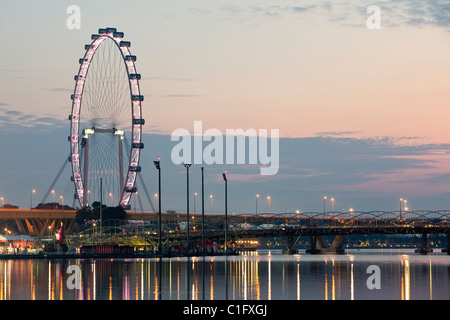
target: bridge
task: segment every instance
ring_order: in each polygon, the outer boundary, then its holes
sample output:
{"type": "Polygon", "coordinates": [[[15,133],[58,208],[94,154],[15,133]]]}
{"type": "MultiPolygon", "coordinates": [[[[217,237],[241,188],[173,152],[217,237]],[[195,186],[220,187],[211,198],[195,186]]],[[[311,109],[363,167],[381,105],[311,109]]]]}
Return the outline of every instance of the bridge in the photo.
{"type": "MultiPolygon", "coordinates": [[[[429,252],[428,245],[428,234],[443,234],[447,236],[447,248],[450,247],[450,210],[430,211],[423,210],[403,212],[395,211],[348,212],[342,213],[333,212],[321,213],[316,212],[288,214],[236,214],[228,215],[228,240],[235,241],[239,239],[278,238],[282,240],[288,252],[293,253],[300,237],[311,237],[311,247],[307,252],[312,253],[333,252],[337,253],[342,252],[346,237],[351,235],[398,234],[410,234],[416,236],[420,239],[419,252],[424,253],[429,252]],[[335,236],[333,242],[328,246],[323,236],[335,236]]],[[[76,210],[42,210],[0,209],[0,220],[8,220],[14,223],[18,233],[39,236],[53,235],[54,229],[60,222],[64,222],[68,234],[80,235],[98,235],[98,229],[89,228],[81,233],[77,233],[75,220],[76,210]]],[[[105,222],[105,231],[103,237],[127,237],[140,238],[152,243],[158,242],[159,234],[158,222],[159,218],[158,213],[146,212],[131,212],[127,213],[127,221],[121,221],[113,224],[114,233],[107,231],[111,224],[105,222]]],[[[189,233],[190,241],[212,240],[223,243],[225,236],[225,216],[221,214],[190,214],[189,233]]],[[[164,242],[176,242],[185,244],[187,236],[186,224],[186,213],[162,213],[161,218],[161,237],[164,242]]],[[[89,236],[83,241],[92,241],[89,236]]]]}

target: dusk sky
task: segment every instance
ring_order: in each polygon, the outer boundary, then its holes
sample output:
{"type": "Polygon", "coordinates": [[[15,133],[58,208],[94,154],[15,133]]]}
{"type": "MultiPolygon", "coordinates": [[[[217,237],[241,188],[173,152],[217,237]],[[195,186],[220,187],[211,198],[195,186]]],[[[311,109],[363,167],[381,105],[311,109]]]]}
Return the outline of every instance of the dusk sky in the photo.
{"type": "MultiPolygon", "coordinates": [[[[396,1],[275,1],[271,0],[235,1],[181,0],[175,1],[42,1],[0,2],[0,38],[2,45],[0,64],[0,194],[8,203],[29,209],[31,189],[36,189],[34,205],[40,202],[69,153],[69,120],[74,81],[84,49],[99,28],[114,27],[125,33],[125,40],[131,41],[130,51],[137,56],[136,67],[142,78],[144,126],[142,165],[142,176],[151,195],[157,192],[157,173],[152,162],[160,155],[163,167],[163,210],[185,211],[185,168],[172,163],[170,156],[175,143],[170,138],[172,131],[182,128],[193,131],[195,121],[202,121],[203,130],[214,128],[225,133],[226,129],[278,129],[280,134],[279,171],[274,176],[261,176],[259,164],[205,165],[207,194],[214,194],[214,212],[223,212],[223,184],[221,172],[226,169],[229,174],[229,211],[239,213],[255,212],[255,195],[260,194],[259,211],[268,211],[267,195],[271,196],[271,212],[323,211],[323,196],[335,197],[335,211],[398,210],[399,198],[407,198],[410,210],[450,209],[450,5],[447,1],[400,0],[396,1]],[[70,4],[80,7],[80,29],[70,30],[65,23],[71,14],[65,12],[70,4]],[[369,29],[366,23],[371,14],[366,11],[369,4],[380,7],[380,29],[369,29]]],[[[72,206],[73,188],[69,164],[54,189],[72,206]]],[[[191,168],[191,191],[200,193],[200,164],[191,168]]],[[[142,198],[143,210],[150,210],[149,202],[142,198]]],[[[200,209],[200,196],[196,201],[197,213],[200,209]]],[[[212,205],[206,196],[206,211],[212,205]]]]}

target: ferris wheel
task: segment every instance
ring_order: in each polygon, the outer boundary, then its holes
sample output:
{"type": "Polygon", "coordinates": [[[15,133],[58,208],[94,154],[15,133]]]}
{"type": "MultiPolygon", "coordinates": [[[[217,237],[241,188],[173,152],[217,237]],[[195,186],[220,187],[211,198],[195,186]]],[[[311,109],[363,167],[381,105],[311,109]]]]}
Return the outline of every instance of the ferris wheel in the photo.
{"type": "Polygon", "coordinates": [[[78,73],[75,77],[75,87],[74,92],[71,96],[72,104],[72,111],[69,119],[71,123],[69,140],[70,144],[70,160],[72,168],[72,179],[75,185],[75,197],[84,208],[94,201],[98,201],[103,197],[103,203],[112,206],[121,206],[128,209],[131,195],[136,192],[136,178],[141,169],[139,164],[141,151],[144,146],[142,142],[142,126],[146,123],[142,116],[142,109],[141,105],[144,98],[140,91],[139,82],[141,75],[137,73],[135,65],[136,57],[130,53],[130,41],[123,41],[124,33],[113,28],[98,29],[98,34],[91,35],[92,43],[85,45],[84,57],[79,59],[80,67],[78,73]],[[100,196],[100,189],[104,190],[100,196]]]}

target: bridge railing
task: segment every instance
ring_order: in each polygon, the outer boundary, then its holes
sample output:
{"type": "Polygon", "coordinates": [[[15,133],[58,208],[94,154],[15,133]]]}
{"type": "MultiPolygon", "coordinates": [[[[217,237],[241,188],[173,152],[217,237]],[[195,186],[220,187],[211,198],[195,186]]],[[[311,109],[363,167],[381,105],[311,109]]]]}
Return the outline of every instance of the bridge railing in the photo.
{"type": "MultiPolygon", "coordinates": [[[[232,233],[244,233],[248,231],[252,232],[298,230],[304,228],[312,229],[314,228],[323,229],[367,227],[365,228],[382,227],[412,227],[421,226],[450,227],[450,211],[409,211],[405,212],[393,211],[387,212],[383,211],[355,212],[335,212],[319,213],[315,212],[280,214],[234,214],[228,216],[228,230],[232,233]]],[[[120,220],[108,220],[103,223],[103,234],[100,238],[100,225],[92,225],[83,231],[71,236],[71,240],[80,243],[89,243],[121,237],[145,239],[156,239],[159,234],[158,222],[154,221],[148,221],[132,222],[120,220]]],[[[187,222],[182,220],[177,222],[165,223],[161,226],[162,235],[166,239],[186,236],[187,222]]],[[[205,217],[205,234],[223,233],[225,225],[225,220],[223,215],[205,217]]],[[[190,220],[190,233],[194,236],[199,236],[202,231],[202,219],[197,216],[190,220]]]]}

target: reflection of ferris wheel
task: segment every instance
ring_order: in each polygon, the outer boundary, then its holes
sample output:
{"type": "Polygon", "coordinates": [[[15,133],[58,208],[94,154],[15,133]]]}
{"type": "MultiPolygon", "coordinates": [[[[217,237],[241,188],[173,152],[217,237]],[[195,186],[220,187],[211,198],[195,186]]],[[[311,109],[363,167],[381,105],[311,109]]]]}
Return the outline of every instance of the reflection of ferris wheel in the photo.
{"type": "Polygon", "coordinates": [[[129,52],[130,42],[122,40],[124,35],[122,32],[117,32],[115,28],[99,29],[99,34],[92,35],[92,43],[85,46],[85,56],[79,60],[80,66],[79,71],[75,78],[76,83],[74,93],[71,97],[72,101],[72,112],[69,118],[71,122],[71,130],[69,138],[71,151],[70,157],[76,194],[75,195],[82,207],[86,207],[89,203],[100,199],[100,180],[104,193],[110,198],[105,198],[104,203],[119,205],[125,208],[129,207],[130,196],[137,191],[135,186],[137,175],[141,168],[139,164],[141,150],[144,146],[142,142],[142,126],[145,122],[142,116],[141,104],[143,97],[140,93],[139,82],[141,75],[136,72],[135,63],[136,57],[129,52]]]}

